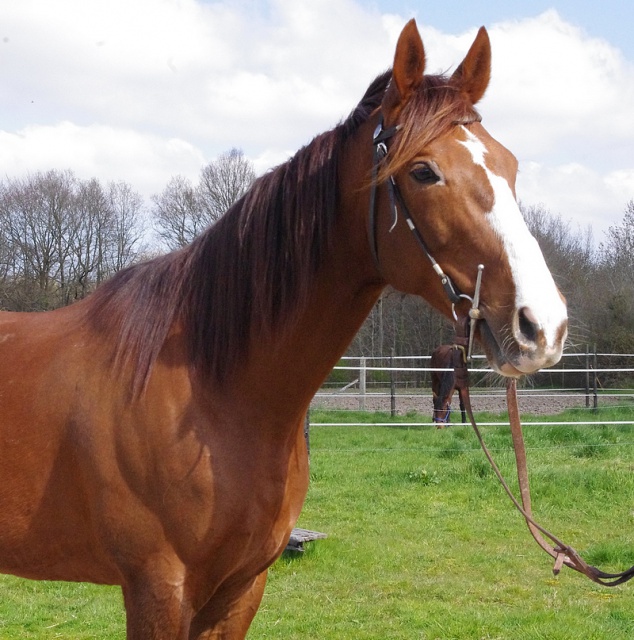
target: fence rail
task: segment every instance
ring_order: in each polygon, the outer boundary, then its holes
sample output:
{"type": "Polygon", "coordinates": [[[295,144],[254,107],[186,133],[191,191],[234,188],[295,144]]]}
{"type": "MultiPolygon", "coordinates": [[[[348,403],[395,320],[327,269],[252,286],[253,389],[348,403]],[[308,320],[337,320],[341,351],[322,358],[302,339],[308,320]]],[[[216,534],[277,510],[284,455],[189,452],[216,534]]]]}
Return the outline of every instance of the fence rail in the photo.
{"type": "MultiPolygon", "coordinates": [[[[429,367],[430,356],[344,357],[334,370],[327,382],[313,400],[312,407],[344,410],[387,411],[393,416],[413,411],[431,414],[432,405],[431,384],[431,372],[448,370],[429,367]]],[[[560,366],[528,377],[518,392],[521,411],[531,414],[557,413],[570,407],[598,408],[599,402],[613,405],[620,401],[633,406],[634,390],[626,387],[634,380],[634,354],[616,354],[586,352],[564,354],[560,366]]],[[[505,408],[505,390],[499,386],[501,378],[487,366],[484,356],[475,356],[470,367],[472,403],[475,411],[503,412],[505,408]]],[[[314,425],[350,424],[350,422],[324,423],[310,422],[314,425]]],[[[411,426],[424,423],[399,423],[411,426]]],[[[508,423],[497,422],[490,424],[503,425],[508,423]]]]}

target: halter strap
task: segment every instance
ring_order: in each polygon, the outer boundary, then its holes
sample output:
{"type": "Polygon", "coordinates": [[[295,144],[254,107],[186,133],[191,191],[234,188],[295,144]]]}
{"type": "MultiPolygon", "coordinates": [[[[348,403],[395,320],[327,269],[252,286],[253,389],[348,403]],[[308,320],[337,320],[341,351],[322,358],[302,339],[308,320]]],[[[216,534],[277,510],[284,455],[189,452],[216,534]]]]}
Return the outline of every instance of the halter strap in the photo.
{"type": "Polygon", "coordinates": [[[437,413],[441,413],[443,412],[442,408],[438,410],[434,409],[433,414],[433,422],[436,423],[447,424],[450,422],[451,410],[451,405],[450,402],[447,406],[446,410],[444,410],[444,416],[437,415],[437,413]]]}
{"type": "MultiPolygon", "coordinates": [[[[431,254],[422,236],[413,219],[393,176],[391,174],[386,181],[392,218],[390,233],[398,222],[398,208],[399,205],[408,227],[414,236],[423,252],[431,264],[435,272],[439,277],[445,292],[452,304],[456,304],[464,297],[469,297],[461,294],[451,279],[443,270],[431,254]]],[[[389,153],[386,141],[393,137],[400,128],[400,124],[384,129],[382,114],[373,136],[373,148],[372,181],[368,222],[368,233],[370,241],[370,246],[374,261],[378,271],[382,272],[379,258],[376,228],[376,197],[378,170],[381,163],[389,153]]]]}

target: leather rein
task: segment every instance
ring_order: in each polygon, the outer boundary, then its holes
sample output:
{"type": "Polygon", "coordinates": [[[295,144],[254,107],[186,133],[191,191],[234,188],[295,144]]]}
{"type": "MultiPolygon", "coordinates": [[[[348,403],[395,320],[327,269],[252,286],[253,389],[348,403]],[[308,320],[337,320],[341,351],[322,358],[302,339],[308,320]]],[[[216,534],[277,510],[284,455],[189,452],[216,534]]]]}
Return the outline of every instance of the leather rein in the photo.
{"type": "MultiPolygon", "coordinates": [[[[526,522],[530,532],[540,547],[554,559],[553,572],[556,576],[564,565],[585,575],[594,582],[610,587],[620,585],[634,577],[634,566],[620,573],[606,573],[584,561],[574,548],[566,544],[534,520],[532,513],[526,454],[517,400],[516,379],[508,378],[506,395],[520,491],[521,502],[516,498],[500,471],[485,443],[474,418],[469,395],[469,380],[467,364],[470,360],[476,323],[480,319],[479,296],[483,267],[479,264],[475,290],[473,298],[459,292],[456,286],[432,256],[405,203],[394,177],[390,175],[386,181],[392,218],[391,232],[397,223],[399,206],[411,232],[439,278],[444,289],[453,306],[453,314],[456,321],[456,335],[453,353],[453,360],[456,388],[462,389],[465,409],[477,438],[486,457],[505,491],[526,522]],[[472,301],[469,317],[457,318],[454,305],[463,299],[472,301]]],[[[382,115],[373,135],[373,147],[372,182],[368,223],[368,233],[372,255],[377,269],[381,274],[376,231],[376,197],[378,168],[388,154],[387,140],[396,134],[400,127],[396,125],[384,130],[382,115]]]]}
{"type": "Polygon", "coordinates": [[[456,378],[456,386],[464,390],[463,396],[466,412],[483,451],[502,486],[514,505],[524,518],[531,534],[539,546],[554,559],[553,572],[556,576],[564,565],[583,574],[593,581],[604,586],[613,587],[624,583],[634,577],[634,566],[620,573],[607,573],[587,563],[572,546],[566,544],[553,534],[535,521],[532,512],[526,453],[517,399],[516,382],[514,378],[508,378],[506,396],[519,485],[521,502],[516,498],[500,471],[485,443],[474,418],[470,400],[466,350],[469,339],[469,329],[465,320],[457,323],[456,349],[454,349],[454,370],[456,378]]]}

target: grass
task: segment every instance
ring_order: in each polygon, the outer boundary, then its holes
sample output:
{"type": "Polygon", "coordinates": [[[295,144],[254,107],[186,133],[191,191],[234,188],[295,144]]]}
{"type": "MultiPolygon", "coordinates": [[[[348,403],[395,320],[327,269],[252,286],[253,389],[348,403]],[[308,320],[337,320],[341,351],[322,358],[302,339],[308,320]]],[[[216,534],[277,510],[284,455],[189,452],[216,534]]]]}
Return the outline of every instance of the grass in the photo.
{"type": "MultiPolygon", "coordinates": [[[[271,569],[264,599],[248,637],[274,639],[478,639],[618,640],[634,637],[634,585],[605,589],[566,569],[554,579],[549,558],[538,549],[489,469],[468,426],[438,430],[430,426],[412,428],[395,425],[388,427],[367,426],[325,427],[311,429],[311,485],[299,526],[326,532],[329,538],[309,544],[304,555],[285,555],[271,569]]],[[[632,409],[599,409],[597,426],[542,426],[525,429],[535,513],[540,521],[602,568],[616,570],[634,564],[634,428],[629,425],[610,426],[602,422],[632,418],[632,409]]],[[[4,576],[0,580],[0,638],[124,638],[123,608],[119,590],[88,585],[32,582],[4,576]]],[[[515,486],[513,457],[508,427],[483,428],[486,439],[507,478],[515,486]]],[[[326,413],[312,416],[316,422],[340,422],[342,417],[326,413]]],[[[556,416],[557,421],[570,421],[588,414],[582,410],[556,416]]],[[[388,422],[386,414],[369,416],[375,422],[388,422]]]]}
{"type": "Polygon", "coordinates": [[[0,640],[51,639],[61,638],[79,640],[125,638],[125,625],[121,592],[119,588],[107,587],[85,584],[23,580],[12,576],[0,576],[0,640]]]}
{"type": "MultiPolygon", "coordinates": [[[[250,633],[250,638],[290,638],[553,639],[622,639],[634,637],[634,590],[630,585],[607,590],[566,569],[557,579],[552,576],[550,559],[533,543],[522,521],[503,494],[467,426],[445,429],[392,427],[314,427],[311,436],[311,488],[300,524],[329,534],[328,540],[315,542],[303,558],[282,560],[272,568],[263,604],[250,633]]],[[[526,434],[536,514],[543,523],[587,555],[590,562],[614,569],[634,565],[634,500],[634,430],[631,426],[550,426],[530,428],[526,434]]],[[[484,428],[485,438],[509,480],[515,480],[509,428],[484,428]]],[[[615,409],[598,412],[604,422],[632,418],[615,409]]],[[[342,422],[341,416],[327,413],[312,415],[319,422],[342,422]]],[[[571,421],[588,413],[573,411],[556,417],[558,421],[571,421]]],[[[372,416],[375,422],[390,421],[386,415],[372,416]]]]}

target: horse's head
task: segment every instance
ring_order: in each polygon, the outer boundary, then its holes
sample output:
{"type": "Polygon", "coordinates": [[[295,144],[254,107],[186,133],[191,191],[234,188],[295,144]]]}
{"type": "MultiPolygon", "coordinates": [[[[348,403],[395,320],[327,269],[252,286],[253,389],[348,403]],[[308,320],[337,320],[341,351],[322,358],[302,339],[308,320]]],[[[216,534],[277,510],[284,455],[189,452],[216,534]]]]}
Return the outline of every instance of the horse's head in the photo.
{"type": "MultiPolygon", "coordinates": [[[[537,243],[526,227],[515,198],[516,158],[487,132],[473,106],[481,99],[489,83],[491,54],[488,35],[482,27],[466,57],[451,77],[423,75],[426,55],[416,25],[412,20],[404,29],[397,44],[392,80],[381,105],[380,123],[375,132],[376,163],[378,167],[375,213],[371,215],[371,238],[379,268],[385,280],[400,290],[420,295],[449,316],[453,305],[438,275],[446,274],[457,292],[473,297],[478,265],[484,265],[480,302],[481,319],[476,332],[493,367],[505,375],[518,376],[558,362],[567,333],[566,305],[546,265],[537,243]]],[[[454,305],[459,314],[466,315],[470,304],[464,297],[454,305]]]]}

